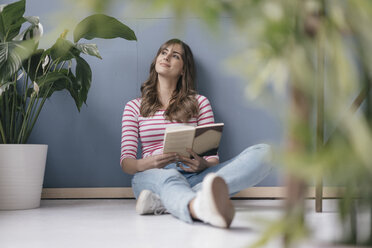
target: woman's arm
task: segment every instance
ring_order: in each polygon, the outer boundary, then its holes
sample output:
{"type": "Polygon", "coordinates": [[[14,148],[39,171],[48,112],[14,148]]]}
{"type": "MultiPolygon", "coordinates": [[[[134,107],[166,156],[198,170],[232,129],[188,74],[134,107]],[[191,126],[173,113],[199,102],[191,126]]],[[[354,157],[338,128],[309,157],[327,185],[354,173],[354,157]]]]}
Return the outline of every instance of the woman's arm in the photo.
{"type": "Polygon", "coordinates": [[[139,160],[132,158],[124,158],[121,163],[122,170],[126,173],[132,175],[136,173],[137,172],[142,171],[141,167],[142,167],[140,159],[139,160]]]}
{"type": "Polygon", "coordinates": [[[124,172],[128,174],[132,174],[150,169],[158,168],[162,168],[166,166],[168,164],[173,163],[179,160],[180,156],[176,153],[171,153],[167,154],[164,154],[156,155],[144,158],[145,159],[124,158],[122,161],[121,166],[124,172]]]}

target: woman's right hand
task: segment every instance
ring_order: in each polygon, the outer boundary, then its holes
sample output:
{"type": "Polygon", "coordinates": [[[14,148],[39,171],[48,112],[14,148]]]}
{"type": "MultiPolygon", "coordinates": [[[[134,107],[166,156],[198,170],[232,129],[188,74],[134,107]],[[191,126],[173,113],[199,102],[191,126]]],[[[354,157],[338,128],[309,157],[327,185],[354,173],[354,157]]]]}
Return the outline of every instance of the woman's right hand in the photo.
{"type": "Polygon", "coordinates": [[[146,160],[146,163],[148,166],[149,167],[145,169],[158,168],[162,168],[171,163],[175,163],[175,162],[179,161],[180,156],[176,153],[167,153],[165,154],[161,154],[148,157],[147,157],[143,160],[146,160]]]}

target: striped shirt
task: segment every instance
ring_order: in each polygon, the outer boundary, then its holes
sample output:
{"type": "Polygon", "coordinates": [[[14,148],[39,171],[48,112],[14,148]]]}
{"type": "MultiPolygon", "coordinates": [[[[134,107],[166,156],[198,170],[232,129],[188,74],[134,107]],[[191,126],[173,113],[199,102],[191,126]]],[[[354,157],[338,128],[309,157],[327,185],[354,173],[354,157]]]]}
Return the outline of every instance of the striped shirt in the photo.
{"type": "MultiPolygon", "coordinates": [[[[174,121],[172,122],[165,119],[164,114],[165,110],[160,110],[155,113],[154,116],[147,117],[143,117],[140,113],[141,97],[130,101],[126,105],[122,117],[121,153],[120,164],[124,158],[136,158],[138,147],[138,140],[140,140],[142,147],[142,157],[146,159],[146,157],[163,153],[163,141],[165,128],[169,126],[182,125],[186,125],[199,126],[214,123],[214,115],[209,100],[204,96],[200,95],[196,95],[199,108],[199,114],[197,118],[195,117],[191,118],[187,123],[182,123],[174,121]]],[[[218,155],[214,156],[207,156],[203,159],[218,158],[218,155]]]]}

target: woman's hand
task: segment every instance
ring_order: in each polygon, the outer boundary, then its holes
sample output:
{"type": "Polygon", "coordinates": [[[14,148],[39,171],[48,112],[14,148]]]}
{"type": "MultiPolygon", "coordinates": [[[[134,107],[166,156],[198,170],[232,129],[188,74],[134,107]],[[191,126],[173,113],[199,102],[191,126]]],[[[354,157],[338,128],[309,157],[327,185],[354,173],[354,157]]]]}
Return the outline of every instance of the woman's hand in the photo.
{"type": "Polygon", "coordinates": [[[143,170],[154,168],[162,168],[171,163],[174,163],[178,161],[179,159],[179,155],[176,153],[167,153],[165,154],[161,154],[148,157],[144,159],[146,161],[146,165],[144,169],[143,167],[143,170]]]}
{"type": "Polygon", "coordinates": [[[186,157],[180,156],[179,162],[181,162],[189,166],[189,168],[185,168],[182,164],[178,164],[178,166],[187,172],[200,172],[211,166],[211,165],[208,161],[203,158],[199,156],[191,149],[186,149],[194,158],[195,159],[191,159],[186,157]]]}

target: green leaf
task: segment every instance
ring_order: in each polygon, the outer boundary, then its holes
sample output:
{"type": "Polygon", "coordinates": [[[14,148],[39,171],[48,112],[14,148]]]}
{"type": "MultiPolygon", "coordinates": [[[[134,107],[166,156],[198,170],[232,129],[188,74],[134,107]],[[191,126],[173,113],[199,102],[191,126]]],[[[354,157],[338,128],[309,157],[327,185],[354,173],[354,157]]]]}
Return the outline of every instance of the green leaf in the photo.
{"type": "Polygon", "coordinates": [[[51,84],[58,80],[63,79],[69,80],[68,76],[65,74],[67,74],[66,70],[60,70],[62,71],[51,72],[38,78],[37,79],[36,81],[39,86],[40,89],[44,88],[42,87],[47,87],[51,84]]]}
{"type": "MultiPolygon", "coordinates": [[[[60,70],[62,71],[51,72],[38,78],[35,80],[39,87],[39,92],[38,97],[40,98],[44,97],[47,91],[49,90],[48,94],[46,97],[49,98],[56,91],[60,91],[64,89],[69,89],[69,88],[72,83],[69,76],[68,75],[68,70],[64,69],[60,70]],[[50,86],[51,88],[49,91],[50,86]]],[[[31,96],[33,89],[29,89],[27,93],[28,96],[31,96]]]]}
{"type": "Polygon", "coordinates": [[[6,41],[11,41],[19,34],[20,30],[20,29],[22,25],[25,21],[25,19],[24,18],[20,18],[17,22],[9,27],[9,29],[6,39],[6,41]]]}
{"type": "Polygon", "coordinates": [[[81,107],[83,103],[79,96],[79,92],[81,87],[80,86],[77,82],[77,80],[75,76],[73,74],[71,70],[69,70],[68,78],[69,77],[71,81],[71,83],[68,89],[67,89],[74,100],[78,110],[80,112],[81,107]]]}
{"type": "Polygon", "coordinates": [[[97,57],[101,59],[103,58],[100,55],[96,44],[90,44],[78,43],[77,45],[76,43],[76,48],[81,52],[85,54],[97,57]]]}
{"type": "Polygon", "coordinates": [[[3,42],[12,40],[19,32],[21,26],[26,20],[22,17],[25,11],[25,0],[20,0],[22,1],[15,2],[11,4],[6,5],[0,12],[0,40],[3,42]]]}
{"type": "Polygon", "coordinates": [[[79,112],[84,102],[81,96],[81,90],[82,88],[81,83],[79,83],[77,79],[70,69],[69,70],[63,69],[63,73],[68,77],[67,81],[62,77],[55,82],[55,87],[53,91],[58,90],[67,89],[74,100],[77,108],[79,112]]]}
{"type": "Polygon", "coordinates": [[[58,38],[56,42],[50,49],[50,54],[53,60],[59,59],[61,61],[59,62],[73,59],[75,56],[76,55],[80,54],[79,53],[75,47],[75,45],[71,42],[67,40],[62,38],[58,38]]]}
{"type": "Polygon", "coordinates": [[[86,101],[89,89],[91,85],[92,73],[91,69],[88,63],[82,58],[78,56],[76,59],[77,64],[76,67],[76,81],[77,83],[80,87],[79,95],[80,101],[86,103],[86,101]]]}
{"type": "Polygon", "coordinates": [[[0,71],[2,72],[0,76],[0,83],[6,81],[13,75],[17,72],[22,65],[23,60],[27,59],[31,55],[35,49],[35,44],[33,40],[26,41],[16,41],[10,42],[0,43],[0,71]]]}
{"type": "Polygon", "coordinates": [[[106,15],[100,14],[96,14],[88,17],[81,21],[76,27],[73,34],[74,36],[74,43],[78,42],[82,38],[86,38],[84,39],[90,40],[94,38],[100,38],[109,39],[116,38],[120,37],[129,40],[137,40],[134,32],[127,26],[116,19],[112,17],[106,15]]]}
{"type": "Polygon", "coordinates": [[[23,68],[26,70],[27,74],[31,79],[31,80],[35,80],[36,78],[41,76],[43,73],[42,62],[39,61],[41,61],[44,51],[43,49],[39,49],[33,53],[31,57],[23,62],[23,68]],[[36,71],[37,69],[37,73],[36,71]]]}

